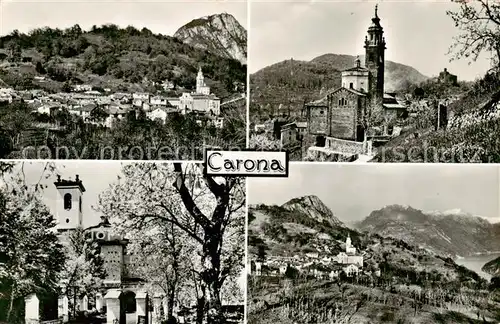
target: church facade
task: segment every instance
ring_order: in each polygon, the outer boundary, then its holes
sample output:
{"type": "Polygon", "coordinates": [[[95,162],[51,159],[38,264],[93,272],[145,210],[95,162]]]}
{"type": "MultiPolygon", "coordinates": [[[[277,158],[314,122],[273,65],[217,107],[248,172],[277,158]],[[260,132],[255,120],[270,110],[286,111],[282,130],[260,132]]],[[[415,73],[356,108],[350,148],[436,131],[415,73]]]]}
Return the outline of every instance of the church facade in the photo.
{"type": "MultiPolygon", "coordinates": [[[[90,302],[88,296],[82,296],[76,306],[82,311],[90,311],[91,303],[97,312],[106,309],[106,323],[117,323],[124,324],[128,320],[125,315],[133,309],[138,322],[140,317],[146,318],[146,324],[150,317],[154,318],[150,324],[158,323],[157,318],[149,314],[149,305],[154,304],[156,314],[162,307],[165,314],[167,307],[166,302],[161,295],[149,296],[146,286],[146,281],[138,277],[134,272],[137,262],[136,256],[127,252],[128,239],[116,234],[106,217],[101,217],[101,222],[97,225],[85,228],[83,226],[83,213],[82,208],[85,189],[82,181],[77,174],[75,180],[64,180],[59,176],[54,184],[58,192],[55,209],[58,235],[60,240],[63,245],[69,244],[69,237],[74,230],[84,228],[85,236],[98,243],[101,256],[104,262],[105,276],[102,286],[92,295],[96,298],[90,302]]],[[[62,295],[59,299],[59,316],[66,323],[71,312],[68,306],[68,298],[62,295]]]]}
{"type": "Polygon", "coordinates": [[[363,142],[366,136],[367,120],[373,111],[383,111],[385,54],[386,44],[376,7],[374,16],[364,43],[365,53],[365,64],[363,68],[358,57],[355,62],[353,67],[342,72],[342,78],[340,87],[326,94],[323,98],[305,105],[308,123],[308,134],[316,137],[316,146],[322,146],[325,137],[332,137],[344,140],[363,142]]]}

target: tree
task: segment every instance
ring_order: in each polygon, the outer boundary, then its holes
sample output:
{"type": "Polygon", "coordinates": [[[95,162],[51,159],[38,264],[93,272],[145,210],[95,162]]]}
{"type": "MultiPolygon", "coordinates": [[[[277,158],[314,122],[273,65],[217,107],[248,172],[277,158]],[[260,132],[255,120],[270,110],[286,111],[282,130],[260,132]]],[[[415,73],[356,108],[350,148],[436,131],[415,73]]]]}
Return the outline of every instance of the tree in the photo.
{"type": "Polygon", "coordinates": [[[37,73],[42,74],[46,74],[46,71],[43,66],[41,62],[39,61],[37,61],[36,66],[35,68],[37,73]]]}
{"type": "Polygon", "coordinates": [[[454,38],[454,43],[450,48],[450,53],[455,53],[453,59],[469,58],[473,61],[476,61],[480,54],[484,52],[488,52],[492,54],[492,62],[498,69],[500,60],[500,6],[496,1],[480,0],[476,1],[462,0],[452,0],[460,6],[458,11],[447,11],[447,15],[451,17],[454,22],[456,27],[461,30],[461,34],[454,38]]]}
{"type": "Polygon", "coordinates": [[[172,223],[166,223],[157,219],[153,219],[141,226],[135,221],[129,222],[125,221],[119,223],[116,229],[122,236],[127,232],[127,236],[130,240],[127,250],[136,257],[135,261],[136,267],[132,271],[138,276],[145,279],[151,287],[153,292],[158,287],[167,295],[168,305],[167,319],[173,316],[173,307],[178,297],[184,281],[189,277],[190,265],[188,261],[193,252],[191,248],[189,240],[183,232],[172,223]]]}
{"type": "Polygon", "coordinates": [[[89,293],[93,290],[101,286],[102,281],[105,277],[104,261],[99,254],[99,247],[97,243],[86,237],[83,228],[79,228],[68,234],[68,244],[66,250],[66,254],[67,258],[60,276],[61,279],[59,283],[62,293],[67,295],[71,301],[73,293],[89,293]]]}
{"type": "Polygon", "coordinates": [[[9,55],[9,60],[16,63],[21,61],[22,52],[21,47],[17,41],[12,41],[7,44],[7,48],[9,55]]]}
{"type": "Polygon", "coordinates": [[[221,290],[229,278],[233,278],[239,275],[243,266],[244,244],[244,224],[245,188],[244,179],[237,177],[214,177],[203,174],[203,166],[195,164],[136,164],[124,166],[123,172],[125,179],[114,185],[99,197],[99,205],[102,212],[114,219],[126,220],[139,227],[155,221],[165,224],[173,224],[195,243],[199,251],[198,263],[200,267],[199,276],[201,282],[199,290],[208,292],[207,299],[201,293],[198,308],[205,309],[204,303],[208,302],[208,323],[213,324],[223,323],[224,319],[222,308],[221,290]]]}
{"type": "Polygon", "coordinates": [[[7,310],[1,310],[0,314],[4,314],[6,322],[13,323],[20,319],[12,318],[21,309],[15,307],[16,302],[31,293],[42,292],[55,292],[57,288],[58,274],[61,269],[65,259],[62,245],[59,242],[54,230],[55,222],[47,207],[42,203],[36,187],[29,187],[19,179],[11,182],[11,187],[5,184],[0,192],[0,280],[2,293],[0,299],[8,298],[9,302],[7,310]]]}

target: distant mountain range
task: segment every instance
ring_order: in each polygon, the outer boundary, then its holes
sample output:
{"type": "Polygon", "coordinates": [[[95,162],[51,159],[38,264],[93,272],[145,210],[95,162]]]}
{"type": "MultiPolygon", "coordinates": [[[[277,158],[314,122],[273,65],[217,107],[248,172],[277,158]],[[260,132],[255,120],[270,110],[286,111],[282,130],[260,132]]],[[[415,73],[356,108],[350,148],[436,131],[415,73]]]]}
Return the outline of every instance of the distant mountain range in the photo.
{"type": "MultiPolygon", "coordinates": [[[[266,67],[252,74],[251,79],[252,100],[251,113],[252,118],[260,116],[264,118],[271,113],[277,114],[280,104],[283,111],[289,107],[291,112],[297,114],[302,108],[305,102],[318,99],[328,91],[341,86],[341,72],[355,65],[356,56],[333,54],[325,54],[308,61],[286,60],[266,67]]],[[[412,67],[390,61],[385,61],[385,91],[390,92],[396,91],[404,88],[411,84],[417,84],[429,78],[412,67]]],[[[359,59],[364,63],[364,56],[359,59]]]]}
{"type": "Polygon", "coordinates": [[[459,210],[444,212],[425,212],[408,206],[392,205],[374,211],[356,226],[361,230],[379,234],[383,236],[388,236],[403,240],[439,254],[450,256],[466,256],[478,253],[485,253],[495,251],[500,251],[500,224],[492,224],[483,218],[464,213],[459,210]]]}
{"type": "Polygon", "coordinates": [[[246,64],[247,58],[247,32],[231,14],[224,13],[208,16],[193,20],[177,30],[173,36],[197,48],[205,49],[221,57],[230,58],[240,61],[242,64],[246,64]]]}

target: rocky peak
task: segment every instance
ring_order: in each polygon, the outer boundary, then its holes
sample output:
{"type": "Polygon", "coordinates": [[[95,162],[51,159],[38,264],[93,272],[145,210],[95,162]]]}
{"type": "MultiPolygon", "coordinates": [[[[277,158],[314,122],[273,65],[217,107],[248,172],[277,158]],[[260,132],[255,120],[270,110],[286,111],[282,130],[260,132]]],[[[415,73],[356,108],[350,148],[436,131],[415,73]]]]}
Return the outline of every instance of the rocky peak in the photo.
{"type": "Polygon", "coordinates": [[[247,52],[247,32],[233,16],[227,13],[222,13],[203,17],[193,20],[177,30],[174,36],[182,41],[195,47],[205,49],[213,53],[222,57],[235,59],[239,61],[243,64],[246,64],[247,52]]]}
{"type": "Polygon", "coordinates": [[[319,222],[325,221],[334,226],[345,226],[338,218],[334,216],[333,212],[322,202],[320,198],[314,195],[308,195],[302,197],[294,198],[282,205],[282,207],[290,211],[296,211],[305,214],[319,222]]]}

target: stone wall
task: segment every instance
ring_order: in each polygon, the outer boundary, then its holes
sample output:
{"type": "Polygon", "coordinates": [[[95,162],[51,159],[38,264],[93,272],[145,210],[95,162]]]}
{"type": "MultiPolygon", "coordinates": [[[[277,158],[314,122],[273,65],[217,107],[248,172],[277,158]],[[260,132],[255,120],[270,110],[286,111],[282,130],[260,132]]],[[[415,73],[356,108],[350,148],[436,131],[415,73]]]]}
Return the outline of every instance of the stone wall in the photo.
{"type": "Polygon", "coordinates": [[[360,107],[359,96],[345,89],[341,89],[331,95],[331,102],[330,106],[331,112],[331,131],[329,135],[333,137],[356,140],[356,130],[358,122],[358,110],[360,107]],[[347,104],[341,106],[340,102],[342,99],[347,100],[347,104]]]}
{"type": "Polygon", "coordinates": [[[341,152],[351,154],[363,154],[365,150],[365,146],[363,142],[348,141],[339,139],[333,138],[328,137],[326,140],[326,144],[325,148],[329,149],[333,151],[341,152]]]}
{"type": "Polygon", "coordinates": [[[308,120],[309,124],[308,125],[310,134],[322,134],[327,135],[329,130],[328,119],[328,107],[324,106],[310,106],[308,109],[308,120]]]}

